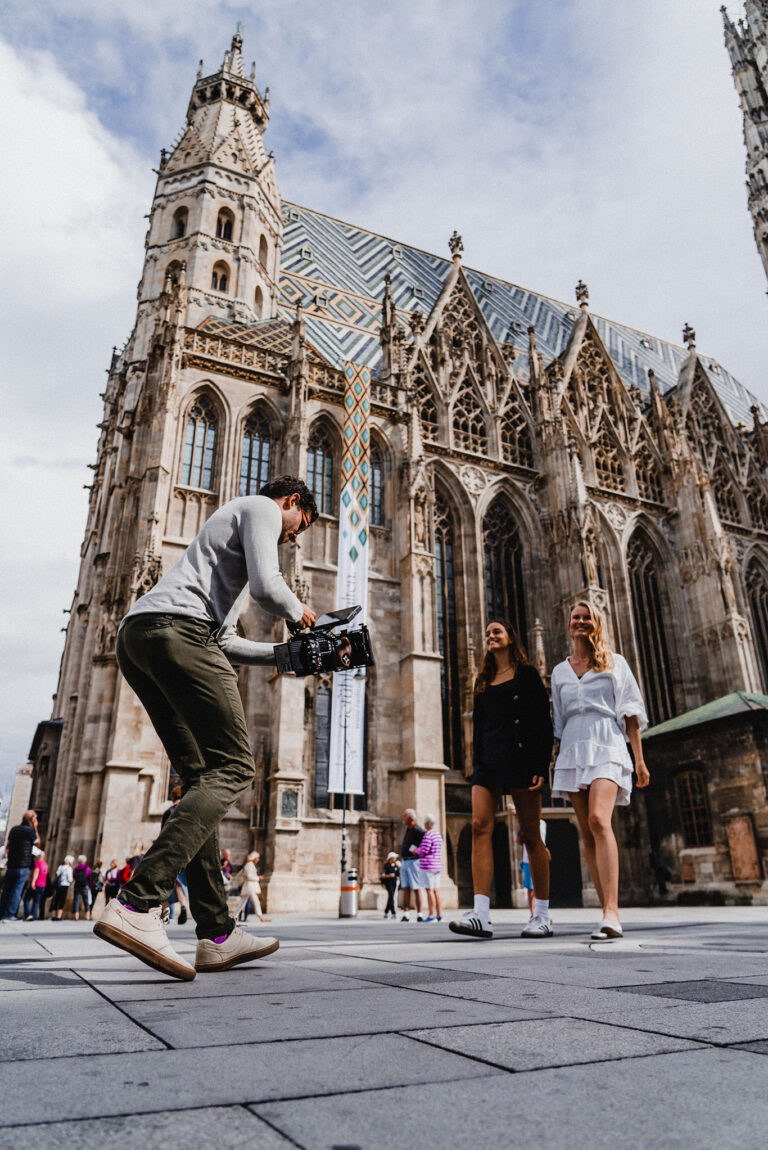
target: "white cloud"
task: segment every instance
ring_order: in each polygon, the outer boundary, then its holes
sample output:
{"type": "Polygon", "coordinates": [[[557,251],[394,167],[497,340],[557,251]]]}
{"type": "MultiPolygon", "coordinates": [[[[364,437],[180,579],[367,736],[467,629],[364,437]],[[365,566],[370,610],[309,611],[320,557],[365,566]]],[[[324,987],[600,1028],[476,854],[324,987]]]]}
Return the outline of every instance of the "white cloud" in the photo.
{"type": "Polygon", "coordinates": [[[454,226],[464,234],[467,263],[549,295],[570,300],[577,278],[587,280],[596,312],[677,341],[683,321],[694,323],[702,350],[720,359],[748,387],[768,401],[765,285],[746,209],[741,121],[716,5],[687,0],[618,4],[613,0],[426,0],[349,4],[340,0],[263,0],[251,10],[225,0],[188,0],[181,20],[178,0],[139,0],[120,6],[81,0],[74,20],[69,0],[7,0],[3,21],[14,48],[0,41],[0,135],[4,164],[4,200],[0,223],[6,271],[0,289],[5,328],[3,375],[6,393],[0,462],[8,531],[17,544],[0,562],[7,622],[0,637],[5,646],[20,629],[23,637],[2,662],[10,713],[1,724],[8,759],[24,756],[38,719],[47,717],[61,650],[61,628],[75,582],[90,473],[85,466],[94,457],[102,384],[111,346],[127,337],[133,318],[156,149],[171,142],[181,125],[199,57],[216,69],[238,18],[245,22],[245,59],[257,58],[257,83],[271,86],[272,116],[268,137],[285,197],[442,254],[454,226]]]}

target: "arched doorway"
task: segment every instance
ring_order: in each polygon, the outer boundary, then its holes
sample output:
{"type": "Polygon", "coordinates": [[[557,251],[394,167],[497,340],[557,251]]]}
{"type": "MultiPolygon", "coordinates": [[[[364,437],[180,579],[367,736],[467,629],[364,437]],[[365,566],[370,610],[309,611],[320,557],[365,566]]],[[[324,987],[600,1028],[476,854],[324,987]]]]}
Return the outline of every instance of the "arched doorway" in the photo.
{"type": "Polygon", "coordinates": [[[491,906],[498,908],[512,908],[512,885],[511,862],[508,825],[503,821],[497,821],[494,828],[492,839],[494,870],[494,877],[491,889],[491,906]]]}
{"type": "Polygon", "coordinates": [[[581,907],[582,903],[581,863],[577,828],[568,818],[547,819],[547,846],[551,854],[550,871],[550,900],[553,907],[581,907]]]}

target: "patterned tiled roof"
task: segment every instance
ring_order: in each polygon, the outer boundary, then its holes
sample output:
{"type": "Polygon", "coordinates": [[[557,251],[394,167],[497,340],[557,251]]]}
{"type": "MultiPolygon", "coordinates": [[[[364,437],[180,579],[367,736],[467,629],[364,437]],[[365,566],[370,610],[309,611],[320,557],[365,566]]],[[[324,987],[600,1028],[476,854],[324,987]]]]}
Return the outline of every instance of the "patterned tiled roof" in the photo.
{"type": "MultiPolygon", "coordinates": [[[[284,202],[284,241],[281,257],[281,305],[286,318],[292,316],[299,298],[305,310],[308,340],[334,367],[342,368],[346,359],[370,366],[375,374],[381,354],[378,338],[385,273],[391,274],[393,299],[404,316],[417,309],[428,315],[435,304],[451,266],[451,261],[289,202],[284,202]]],[[[545,361],[563,352],[579,309],[466,267],[465,272],[492,331],[498,342],[513,342],[522,348],[527,344],[527,327],[534,324],[538,347],[545,361]]],[[[662,393],[676,387],[687,349],[590,313],[623,381],[648,393],[648,369],[653,369],[662,393]]],[[[766,420],[768,410],[719,363],[703,357],[712,381],[733,421],[752,425],[751,406],[757,404],[766,420]]]]}

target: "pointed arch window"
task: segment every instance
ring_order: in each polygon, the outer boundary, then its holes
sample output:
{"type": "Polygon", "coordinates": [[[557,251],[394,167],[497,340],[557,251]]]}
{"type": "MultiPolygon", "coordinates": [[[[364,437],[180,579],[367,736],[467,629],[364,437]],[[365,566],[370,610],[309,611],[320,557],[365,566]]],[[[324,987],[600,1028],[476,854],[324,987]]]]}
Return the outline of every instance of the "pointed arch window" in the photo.
{"type": "Polygon", "coordinates": [[[499,500],[490,507],[483,521],[485,590],[486,598],[486,622],[493,620],[508,620],[517,631],[524,643],[528,641],[523,579],[522,550],[518,526],[506,502],[499,500]]]}
{"type": "Polygon", "coordinates": [[[456,448],[477,453],[487,454],[488,449],[486,424],[481,409],[471,388],[466,387],[460,393],[455,402],[453,410],[453,434],[454,444],[456,448]]]}
{"type": "Polygon", "coordinates": [[[500,430],[502,457],[507,462],[526,467],[533,467],[533,455],[530,431],[523,413],[515,407],[508,410],[502,418],[500,430]]]}
{"type": "Polygon", "coordinates": [[[166,269],[166,277],[169,277],[171,285],[176,285],[178,284],[182,266],[180,261],[175,260],[170,263],[166,269]]]}
{"type": "Polygon", "coordinates": [[[635,472],[638,490],[641,498],[661,502],[663,497],[661,478],[658,467],[651,451],[647,444],[642,444],[636,454],[634,462],[635,472]]]}
{"type": "Polygon", "coordinates": [[[455,536],[453,519],[445,501],[438,495],[435,502],[434,522],[436,611],[439,655],[441,659],[441,688],[444,762],[453,769],[463,770],[462,731],[462,695],[459,669],[456,597],[456,577],[454,544],[455,536]]]}
{"type": "Polygon", "coordinates": [[[263,292],[260,286],[257,286],[255,290],[254,305],[254,310],[257,318],[262,318],[264,307],[264,299],[263,292]]]}
{"type": "Polygon", "coordinates": [[[266,270],[268,260],[269,250],[267,241],[264,235],[260,236],[258,255],[259,262],[266,270]]]}
{"type": "Polygon", "coordinates": [[[228,265],[221,260],[214,265],[212,272],[211,283],[212,290],[227,294],[230,275],[228,265]]]}
{"type": "Polygon", "coordinates": [[[765,570],[757,561],[753,560],[748,567],[745,581],[753,628],[753,640],[755,649],[762,672],[764,690],[768,691],[768,576],[765,570]]]}
{"type": "Polygon", "coordinates": [[[369,490],[370,522],[372,526],[382,527],[384,523],[383,494],[383,462],[380,448],[372,442],[370,453],[370,473],[369,490]]]}
{"type": "Polygon", "coordinates": [[[753,472],[746,494],[752,524],[758,530],[768,532],[768,499],[764,491],[764,486],[753,472]]]}
{"type": "Polygon", "coordinates": [[[313,805],[317,808],[329,808],[329,793],[328,789],[331,715],[331,687],[327,681],[320,679],[317,683],[315,694],[315,764],[313,805]]]}
{"type": "Polygon", "coordinates": [[[217,419],[213,404],[207,396],[202,395],[195,400],[187,415],[181,470],[181,485],[207,490],[212,490],[215,444],[217,419]]]}
{"type": "Polygon", "coordinates": [[[248,418],[244,426],[240,471],[239,496],[255,495],[268,480],[271,448],[271,430],[268,422],[260,412],[254,412],[248,418]]]}
{"type": "Polygon", "coordinates": [[[722,520],[738,524],[741,520],[738,496],[729,473],[722,460],[718,460],[711,479],[711,486],[719,516],[722,520]]]}
{"type": "Polygon", "coordinates": [[[610,490],[621,491],[624,487],[624,473],[617,445],[610,435],[603,429],[593,448],[593,458],[597,482],[599,486],[610,490]]]}
{"type": "Polygon", "coordinates": [[[227,209],[221,209],[218,214],[216,228],[216,237],[231,242],[233,237],[234,217],[231,211],[227,209]]]}
{"type": "Polygon", "coordinates": [[[633,535],[627,550],[627,565],[630,582],[633,620],[646,705],[651,725],[659,723],[673,716],[676,711],[670,664],[670,656],[665,630],[666,605],[660,578],[658,561],[654,551],[641,531],[633,535]]]}
{"type": "Polygon", "coordinates": [[[437,410],[433,394],[425,376],[423,367],[419,365],[414,370],[414,387],[416,402],[423,434],[426,440],[436,441],[438,437],[438,425],[437,410]]]}
{"type": "Polygon", "coordinates": [[[186,235],[188,220],[188,209],[185,207],[181,207],[174,211],[172,229],[172,238],[181,238],[186,235]]]}
{"type": "Polygon", "coordinates": [[[309,440],[307,462],[307,484],[314,495],[319,511],[326,515],[334,515],[334,463],[332,443],[329,435],[325,428],[321,426],[312,430],[309,440]]]}

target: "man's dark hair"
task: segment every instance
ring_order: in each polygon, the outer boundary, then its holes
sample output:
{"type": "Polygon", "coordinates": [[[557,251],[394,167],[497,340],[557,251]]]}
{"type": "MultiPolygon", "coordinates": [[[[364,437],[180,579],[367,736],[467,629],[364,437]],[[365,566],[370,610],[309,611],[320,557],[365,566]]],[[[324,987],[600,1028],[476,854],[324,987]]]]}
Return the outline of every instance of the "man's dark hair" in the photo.
{"type": "Polygon", "coordinates": [[[258,494],[274,499],[295,494],[300,495],[299,506],[302,511],[309,514],[309,524],[313,523],[318,517],[318,510],[314,495],[305,482],[298,478],[290,475],[283,475],[267,483],[260,490],[258,494]]]}

